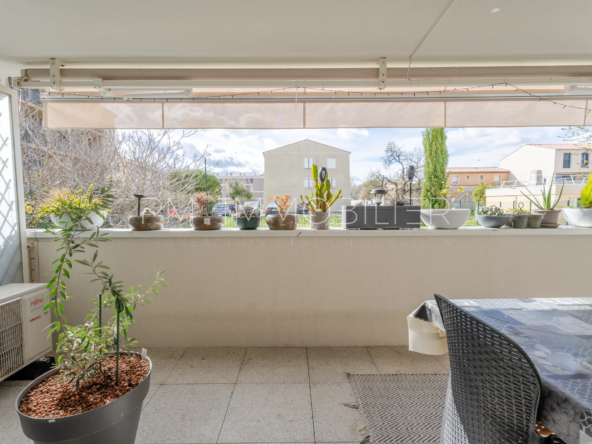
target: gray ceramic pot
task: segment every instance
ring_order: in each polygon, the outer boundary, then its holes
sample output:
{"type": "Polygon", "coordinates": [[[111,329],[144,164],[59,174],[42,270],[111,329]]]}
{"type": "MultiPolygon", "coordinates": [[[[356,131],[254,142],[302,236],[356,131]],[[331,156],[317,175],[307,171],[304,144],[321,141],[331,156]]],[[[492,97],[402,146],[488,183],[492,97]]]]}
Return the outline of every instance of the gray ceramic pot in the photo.
{"type": "Polygon", "coordinates": [[[541,226],[541,222],[543,218],[543,214],[531,214],[533,215],[529,215],[528,220],[528,225],[527,223],[528,228],[540,228],[541,226]]]}
{"type": "Polygon", "coordinates": [[[534,212],[536,214],[542,214],[543,216],[541,223],[541,228],[558,228],[559,224],[559,216],[562,212],[559,210],[545,210],[535,209],[534,212]]]}
{"type": "Polygon", "coordinates": [[[314,212],[310,214],[310,228],[314,230],[328,230],[330,227],[330,212],[314,212]]]}
{"type": "Polygon", "coordinates": [[[95,409],[79,414],[67,417],[52,419],[42,419],[30,417],[21,413],[19,409],[21,401],[29,391],[51,376],[57,373],[59,369],[54,369],[36,379],[21,392],[16,401],[16,407],[24,434],[36,444],[104,444],[108,443],[127,444],[134,444],[138,427],[143,401],[148,394],[152,365],[149,359],[150,370],[145,379],[137,386],[123,396],[110,403],[95,409]]]}
{"type": "Polygon", "coordinates": [[[504,226],[509,221],[510,217],[508,216],[503,216],[481,215],[477,215],[476,218],[480,225],[486,228],[500,228],[504,226]]]}
{"type": "Polygon", "coordinates": [[[190,222],[194,230],[220,230],[222,227],[225,219],[221,216],[191,216],[190,222]]]}
{"type": "Polygon", "coordinates": [[[287,214],[283,218],[281,214],[272,214],[266,216],[266,220],[269,230],[293,230],[297,228],[298,222],[298,215],[292,214],[287,214]]]}
{"type": "Polygon", "coordinates": [[[512,217],[512,228],[524,229],[527,228],[528,224],[529,215],[527,214],[513,214],[512,217]]]}

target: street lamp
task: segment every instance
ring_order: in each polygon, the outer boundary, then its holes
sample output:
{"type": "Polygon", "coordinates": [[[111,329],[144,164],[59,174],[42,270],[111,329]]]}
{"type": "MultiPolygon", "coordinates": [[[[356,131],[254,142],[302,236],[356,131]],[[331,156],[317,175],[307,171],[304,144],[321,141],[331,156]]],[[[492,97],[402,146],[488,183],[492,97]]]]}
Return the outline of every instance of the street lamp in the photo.
{"type": "Polygon", "coordinates": [[[412,165],[408,168],[407,177],[409,181],[409,189],[410,187],[409,194],[409,204],[411,207],[412,203],[412,183],[415,176],[415,172],[416,172],[415,166],[412,165]]]}

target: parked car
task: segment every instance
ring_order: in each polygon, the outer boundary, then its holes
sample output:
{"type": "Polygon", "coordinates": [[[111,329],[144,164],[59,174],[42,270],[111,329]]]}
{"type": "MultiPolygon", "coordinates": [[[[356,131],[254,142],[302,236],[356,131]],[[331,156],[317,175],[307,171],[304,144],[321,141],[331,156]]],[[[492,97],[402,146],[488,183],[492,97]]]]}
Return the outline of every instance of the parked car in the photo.
{"type": "Polygon", "coordinates": [[[229,204],[217,203],[213,208],[212,212],[214,215],[223,216],[232,216],[236,210],[236,205],[234,204],[229,204]],[[234,212],[233,210],[234,207],[234,212]]]}
{"type": "Polygon", "coordinates": [[[300,203],[297,208],[297,214],[309,214],[309,210],[308,209],[304,204],[300,203]]]}
{"type": "Polygon", "coordinates": [[[279,214],[278,208],[276,204],[274,203],[269,203],[266,209],[266,215],[275,214],[279,214]]]}
{"type": "Polygon", "coordinates": [[[250,207],[255,208],[260,210],[261,206],[259,201],[248,201],[243,204],[243,207],[250,207]]]}

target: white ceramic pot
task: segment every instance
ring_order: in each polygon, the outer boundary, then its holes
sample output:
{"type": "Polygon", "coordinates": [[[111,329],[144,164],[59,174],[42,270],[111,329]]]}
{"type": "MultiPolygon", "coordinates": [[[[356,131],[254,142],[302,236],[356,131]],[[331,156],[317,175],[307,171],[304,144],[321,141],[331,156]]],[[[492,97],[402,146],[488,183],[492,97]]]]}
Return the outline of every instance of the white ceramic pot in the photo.
{"type": "Polygon", "coordinates": [[[592,228],[592,208],[565,208],[561,210],[564,218],[566,219],[569,224],[577,227],[592,228]]]}
{"type": "MultiPolygon", "coordinates": [[[[90,214],[90,219],[93,221],[90,224],[86,219],[81,222],[82,227],[88,230],[93,230],[98,227],[102,226],[106,219],[107,215],[107,211],[103,211],[99,214],[94,212],[90,214]],[[101,214],[104,216],[102,218],[101,214]]],[[[66,225],[62,222],[69,222],[72,220],[68,214],[64,214],[59,217],[53,214],[50,217],[53,223],[59,227],[62,228],[66,225]]]]}
{"type": "Polygon", "coordinates": [[[423,222],[431,229],[457,229],[465,224],[471,213],[471,209],[422,209],[420,214],[423,222]]]}

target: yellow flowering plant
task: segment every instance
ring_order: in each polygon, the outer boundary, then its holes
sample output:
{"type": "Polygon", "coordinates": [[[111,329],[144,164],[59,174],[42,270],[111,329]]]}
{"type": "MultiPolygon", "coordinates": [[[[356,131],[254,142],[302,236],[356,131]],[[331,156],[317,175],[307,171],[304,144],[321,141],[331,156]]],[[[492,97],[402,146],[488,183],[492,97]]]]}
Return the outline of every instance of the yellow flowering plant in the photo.
{"type": "Polygon", "coordinates": [[[72,218],[76,215],[90,211],[95,212],[99,214],[103,211],[110,211],[108,207],[111,204],[114,197],[109,193],[107,189],[102,189],[97,193],[93,188],[92,183],[87,190],[70,191],[69,189],[59,189],[53,190],[49,197],[45,199],[45,203],[41,204],[38,212],[37,221],[43,217],[53,215],[60,217],[66,214],[72,218]]]}
{"type": "Polygon", "coordinates": [[[453,208],[453,201],[460,200],[468,195],[464,191],[464,186],[452,188],[448,186],[440,192],[442,198],[446,200],[449,208],[453,208]]]}

